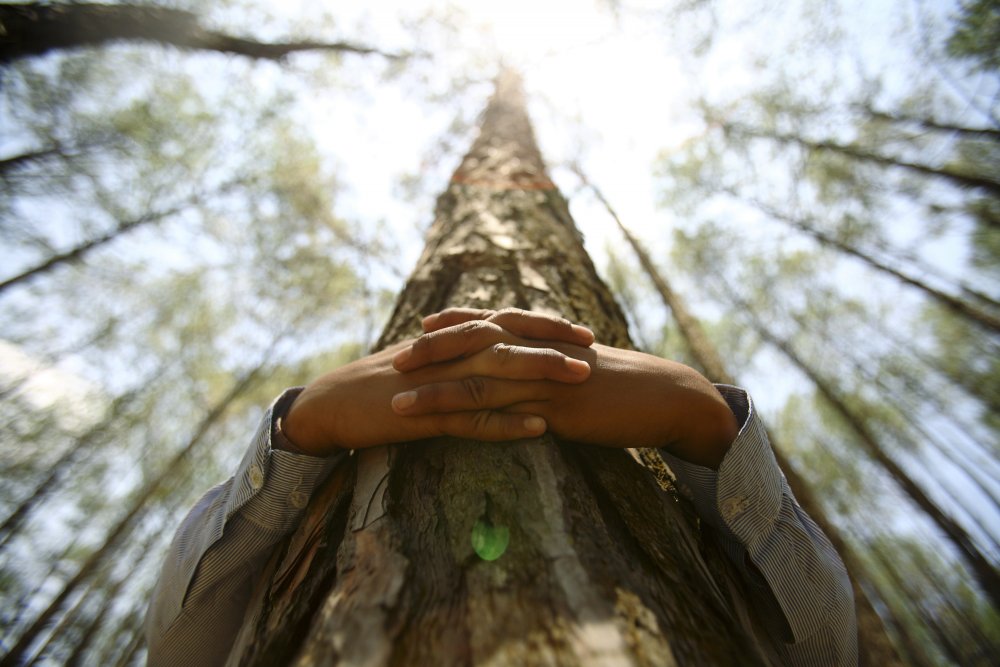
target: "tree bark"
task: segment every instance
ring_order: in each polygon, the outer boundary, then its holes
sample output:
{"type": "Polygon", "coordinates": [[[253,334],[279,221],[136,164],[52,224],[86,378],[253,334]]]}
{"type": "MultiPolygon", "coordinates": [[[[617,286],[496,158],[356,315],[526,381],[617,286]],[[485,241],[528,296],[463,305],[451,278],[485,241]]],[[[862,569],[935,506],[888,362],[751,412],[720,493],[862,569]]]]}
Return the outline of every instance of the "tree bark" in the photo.
{"type": "Polygon", "coordinates": [[[386,53],[370,47],[344,42],[301,41],[277,43],[263,43],[205,29],[200,24],[197,16],[191,12],[164,7],[141,5],[70,4],[57,5],[34,3],[0,6],[0,64],[26,57],[41,55],[53,50],[93,46],[120,41],[138,41],[155,42],[187,49],[211,50],[258,59],[280,60],[295,52],[314,50],[381,55],[388,58],[401,58],[400,54],[386,53]]]}
{"type": "MultiPolygon", "coordinates": [[[[690,507],[658,487],[654,475],[625,451],[583,446],[548,437],[497,444],[447,438],[366,450],[337,472],[316,495],[284,555],[274,559],[229,660],[231,665],[588,665],[761,664],[773,653],[738,621],[746,607],[718,550],[701,540],[690,507]]],[[[480,134],[439,199],[424,251],[377,346],[381,347],[420,333],[420,317],[450,306],[497,308],[511,306],[558,313],[592,328],[602,343],[630,346],[623,315],[588,258],[564,200],[547,176],[531,130],[517,76],[505,71],[483,116],[480,134]]]]}
{"type": "MultiPolygon", "coordinates": [[[[785,476],[790,488],[801,506],[820,527],[843,558],[850,574],[858,624],[859,664],[885,666],[902,664],[886,633],[884,625],[858,580],[859,575],[866,577],[864,565],[852,548],[841,536],[839,530],[827,518],[824,510],[804,479],[776,445],[776,441],[768,431],[775,457],[785,476]]],[[[692,314],[683,298],[674,291],[664,275],[657,267],[640,241],[622,221],[601,191],[587,177],[579,166],[574,165],[573,169],[585,185],[589,187],[614,220],[629,244],[667,309],[672,315],[680,333],[698,369],[714,382],[733,385],[739,384],[728,371],[716,347],[710,342],[697,318],[692,314]]]]}

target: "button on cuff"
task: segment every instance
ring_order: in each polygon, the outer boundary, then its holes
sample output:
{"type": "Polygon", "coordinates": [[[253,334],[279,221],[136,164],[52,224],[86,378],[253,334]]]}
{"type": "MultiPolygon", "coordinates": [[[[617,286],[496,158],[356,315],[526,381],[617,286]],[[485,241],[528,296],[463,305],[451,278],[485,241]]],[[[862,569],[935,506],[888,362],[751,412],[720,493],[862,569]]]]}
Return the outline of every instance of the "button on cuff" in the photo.
{"type": "Polygon", "coordinates": [[[264,483],[264,475],[260,466],[256,464],[252,464],[249,470],[249,481],[252,488],[256,491],[260,490],[264,483]]]}
{"type": "Polygon", "coordinates": [[[293,491],[288,496],[288,501],[291,506],[296,509],[302,509],[307,505],[309,498],[308,494],[301,491],[293,491]]]}

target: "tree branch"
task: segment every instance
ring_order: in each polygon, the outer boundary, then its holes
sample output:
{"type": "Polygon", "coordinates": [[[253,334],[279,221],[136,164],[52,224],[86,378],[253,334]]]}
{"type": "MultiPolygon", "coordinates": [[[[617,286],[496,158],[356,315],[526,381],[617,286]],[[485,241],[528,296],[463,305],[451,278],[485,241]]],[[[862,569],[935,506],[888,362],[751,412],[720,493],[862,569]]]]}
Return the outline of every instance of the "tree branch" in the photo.
{"type": "Polygon", "coordinates": [[[21,5],[0,5],[0,64],[23,58],[41,55],[53,50],[94,46],[123,41],[155,42],[185,49],[208,50],[236,54],[256,59],[281,60],[293,53],[301,51],[327,51],[361,54],[376,54],[391,59],[400,59],[411,55],[385,52],[372,47],[340,41],[332,42],[312,40],[266,43],[205,29],[200,24],[198,16],[191,12],[163,7],[139,5],[114,5],[92,4],[53,5],[33,3],[21,5]]]}

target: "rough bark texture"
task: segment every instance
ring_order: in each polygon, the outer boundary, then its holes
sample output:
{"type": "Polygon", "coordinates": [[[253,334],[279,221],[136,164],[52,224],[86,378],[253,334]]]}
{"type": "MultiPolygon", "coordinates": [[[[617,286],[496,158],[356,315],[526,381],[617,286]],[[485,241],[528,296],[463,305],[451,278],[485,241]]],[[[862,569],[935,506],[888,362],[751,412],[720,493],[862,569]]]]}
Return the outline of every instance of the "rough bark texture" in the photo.
{"type": "MultiPolygon", "coordinates": [[[[858,576],[864,573],[863,563],[840,535],[838,529],[829,521],[818,499],[781,450],[775,447],[774,454],[785,475],[790,488],[801,506],[820,527],[840,554],[850,574],[858,624],[859,664],[886,667],[902,664],[886,633],[883,623],[858,580],[858,576]]],[[[601,191],[586,176],[577,165],[574,170],[584,184],[592,190],[622,232],[667,309],[672,315],[684,342],[694,361],[693,365],[715,383],[740,385],[729,372],[715,346],[710,342],[699,321],[688,308],[684,299],[674,291],[664,275],[657,267],[640,241],[622,221],[601,191]]],[[[775,439],[768,433],[769,439],[774,446],[775,439]]]]}
{"type": "MultiPolygon", "coordinates": [[[[446,438],[366,451],[341,467],[318,495],[284,555],[274,559],[271,581],[261,586],[229,663],[246,665],[748,665],[765,663],[772,652],[749,635],[746,609],[730,571],[712,544],[703,544],[690,508],[658,485],[655,476],[626,451],[581,446],[546,438],[491,444],[446,438]],[[501,538],[506,532],[510,542],[490,555],[473,548],[473,535],[501,538]]],[[[420,317],[448,306],[518,307],[557,312],[593,328],[602,343],[630,345],[623,314],[596,273],[562,198],[547,177],[524,108],[517,76],[505,73],[483,117],[481,133],[438,202],[427,246],[379,343],[383,346],[418,333],[420,317]]]]}

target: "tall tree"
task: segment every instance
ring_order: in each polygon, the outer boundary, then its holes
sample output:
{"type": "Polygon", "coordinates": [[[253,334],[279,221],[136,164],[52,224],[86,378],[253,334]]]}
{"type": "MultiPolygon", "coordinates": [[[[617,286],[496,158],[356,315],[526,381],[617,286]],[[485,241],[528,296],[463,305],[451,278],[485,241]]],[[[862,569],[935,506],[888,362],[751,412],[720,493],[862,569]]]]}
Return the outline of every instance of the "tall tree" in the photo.
{"type": "MultiPolygon", "coordinates": [[[[887,665],[900,664],[898,656],[889,641],[882,622],[857,578],[864,573],[863,564],[827,517],[818,499],[781,450],[775,447],[774,453],[797,500],[823,530],[842,556],[851,575],[859,632],[859,660],[865,665],[887,665]]],[[[601,190],[593,184],[577,164],[572,167],[585,186],[589,188],[614,220],[667,309],[676,322],[677,328],[696,366],[714,382],[734,385],[739,384],[726,367],[721,355],[705,334],[701,324],[653,261],[648,252],[637,237],[622,221],[601,190]]]]}
{"type": "MultiPolygon", "coordinates": [[[[742,597],[723,584],[731,574],[715,550],[702,551],[689,508],[661,490],[648,470],[623,451],[581,446],[547,437],[500,444],[434,439],[417,446],[366,449],[319,490],[290,546],[258,596],[259,620],[245,625],[233,654],[244,665],[340,663],[435,665],[479,663],[588,664],[624,661],[695,664],[753,664],[766,659],[770,647],[752,641],[738,621],[742,597]]],[[[378,344],[380,348],[418,333],[420,316],[454,305],[494,308],[512,306],[559,313],[591,327],[603,343],[630,347],[624,316],[594,269],[563,199],[549,179],[534,139],[517,76],[505,71],[484,114],[480,134],[441,195],[425,249],[378,344]]]]}

